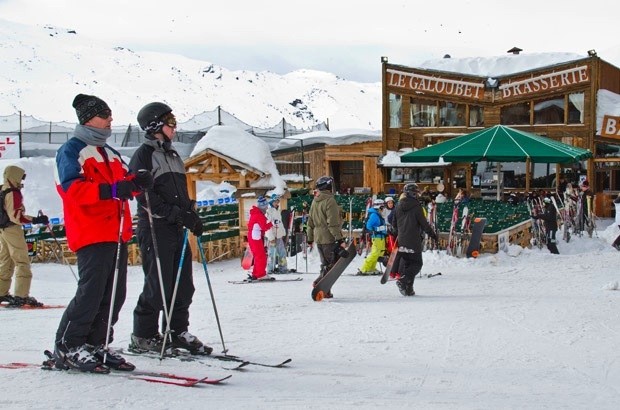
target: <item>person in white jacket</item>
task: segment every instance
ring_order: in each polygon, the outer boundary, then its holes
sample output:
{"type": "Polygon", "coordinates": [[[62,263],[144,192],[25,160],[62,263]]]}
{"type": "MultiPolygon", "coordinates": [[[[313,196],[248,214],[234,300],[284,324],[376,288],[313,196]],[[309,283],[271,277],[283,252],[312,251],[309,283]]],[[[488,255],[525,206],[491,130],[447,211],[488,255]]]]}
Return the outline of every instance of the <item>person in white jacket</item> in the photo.
{"type": "Polygon", "coordinates": [[[274,225],[266,233],[266,238],[268,242],[268,264],[267,268],[269,274],[277,274],[288,273],[286,248],[284,242],[286,235],[286,227],[282,220],[280,205],[280,196],[273,194],[269,203],[269,207],[266,213],[267,220],[274,225]]]}
{"type": "MultiPolygon", "coordinates": [[[[615,209],[615,223],[620,229],[620,192],[617,197],[614,201],[615,209]]],[[[613,247],[619,251],[620,251],[620,235],[618,235],[618,236],[614,241],[612,244],[613,247]]]]}

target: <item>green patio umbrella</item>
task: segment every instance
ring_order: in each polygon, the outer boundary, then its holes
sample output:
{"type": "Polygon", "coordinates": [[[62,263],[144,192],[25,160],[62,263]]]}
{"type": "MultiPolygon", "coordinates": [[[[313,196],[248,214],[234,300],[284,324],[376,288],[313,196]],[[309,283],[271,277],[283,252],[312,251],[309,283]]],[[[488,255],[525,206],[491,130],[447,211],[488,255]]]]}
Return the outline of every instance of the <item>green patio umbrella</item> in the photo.
{"type": "MultiPolygon", "coordinates": [[[[506,162],[565,163],[570,163],[593,157],[592,153],[588,150],[571,146],[545,137],[500,125],[492,127],[457,137],[441,143],[400,156],[402,162],[436,162],[441,159],[445,162],[474,162],[483,161],[506,162]]],[[[498,179],[498,198],[499,196],[499,177],[498,179]]]]}
{"type": "Polygon", "coordinates": [[[537,163],[568,163],[575,162],[592,157],[592,153],[588,150],[571,146],[536,134],[526,132],[500,125],[492,127],[457,137],[441,143],[406,154],[400,157],[402,162],[437,162],[441,158],[446,162],[474,162],[483,161],[506,162],[524,162],[528,160],[537,163]]]}

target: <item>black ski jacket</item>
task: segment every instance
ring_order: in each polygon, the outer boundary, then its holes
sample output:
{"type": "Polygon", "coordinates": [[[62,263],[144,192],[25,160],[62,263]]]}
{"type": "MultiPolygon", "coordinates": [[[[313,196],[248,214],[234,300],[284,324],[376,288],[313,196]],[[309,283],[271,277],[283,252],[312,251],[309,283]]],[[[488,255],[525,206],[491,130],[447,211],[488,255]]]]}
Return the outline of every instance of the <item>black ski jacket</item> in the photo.
{"type": "Polygon", "coordinates": [[[558,227],[557,222],[557,212],[553,204],[546,204],[544,211],[541,215],[534,216],[535,219],[541,219],[544,221],[545,227],[547,231],[557,231],[558,227]]]}
{"type": "Polygon", "coordinates": [[[412,250],[416,253],[422,253],[422,230],[430,235],[434,234],[432,228],[424,216],[420,203],[417,199],[406,197],[398,202],[397,206],[393,212],[392,225],[398,234],[397,238],[399,247],[403,247],[412,250]]]}
{"type": "MultiPolygon", "coordinates": [[[[188,194],[184,164],[182,159],[170,143],[163,143],[158,140],[147,139],[135,152],[130,162],[129,166],[134,174],[141,169],[146,169],[152,173],[154,181],[154,187],[148,190],[149,198],[155,223],[174,223],[176,215],[180,210],[190,210],[192,203],[188,194]]],[[[144,192],[137,196],[139,222],[148,222],[148,214],[146,210],[146,200],[144,192]]]]}

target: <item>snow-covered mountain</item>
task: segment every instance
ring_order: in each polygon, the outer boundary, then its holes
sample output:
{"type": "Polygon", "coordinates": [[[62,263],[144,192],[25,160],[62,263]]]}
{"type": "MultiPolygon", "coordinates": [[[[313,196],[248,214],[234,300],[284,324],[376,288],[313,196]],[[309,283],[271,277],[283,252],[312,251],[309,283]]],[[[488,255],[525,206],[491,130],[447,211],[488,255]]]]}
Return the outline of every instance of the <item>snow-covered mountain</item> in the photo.
{"type": "Polygon", "coordinates": [[[190,59],[179,55],[148,52],[138,52],[116,45],[103,44],[84,37],[73,29],[48,26],[27,26],[0,19],[0,115],[9,115],[21,112],[45,121],[64,121],[75,122],[75,113],[70,104],[77,93],[97,94],[113,108],[115,125],[135,123],[137,111],[146,103],[156,100],[164,101],[173,107],[175,113],[182,122],[219,106],[244,122],[253,126],[265,128],[273,126],[283,120],[297,127],[307,128],[321,122],[328,121],[332,129],[348,128],[381,129],[381,86],[379,77],[376,83],[363,83],[348,81],[331,73],[300,69],[282,76],[271,72],[232,71],[209,62],[190,59]]]}

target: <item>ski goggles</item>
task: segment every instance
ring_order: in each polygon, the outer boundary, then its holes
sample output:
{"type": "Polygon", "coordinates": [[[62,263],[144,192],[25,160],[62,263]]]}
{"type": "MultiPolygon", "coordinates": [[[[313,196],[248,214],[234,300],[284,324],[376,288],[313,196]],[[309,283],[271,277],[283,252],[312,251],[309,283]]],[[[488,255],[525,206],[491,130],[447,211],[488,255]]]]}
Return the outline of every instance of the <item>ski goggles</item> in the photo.
{"type": "Polygon", "coordinates": [[[177,124],[176,117],[171,112],[166,114],[160,119],[163,123],[163,124],[167,125],[172,128],[176,128],[177,124]]]}

